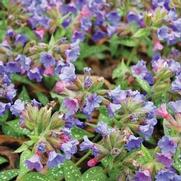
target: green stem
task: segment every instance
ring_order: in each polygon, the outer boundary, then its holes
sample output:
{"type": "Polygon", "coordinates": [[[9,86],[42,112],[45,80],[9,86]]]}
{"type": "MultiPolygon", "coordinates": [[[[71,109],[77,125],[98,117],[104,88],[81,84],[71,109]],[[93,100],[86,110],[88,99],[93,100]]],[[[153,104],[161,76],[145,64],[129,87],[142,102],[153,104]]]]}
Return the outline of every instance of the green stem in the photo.
{"type": "Polygon", "coordinates": [[[77,166],[85,160],[91,155],[91,151],[88,151],[75,165],[77,166]]]}

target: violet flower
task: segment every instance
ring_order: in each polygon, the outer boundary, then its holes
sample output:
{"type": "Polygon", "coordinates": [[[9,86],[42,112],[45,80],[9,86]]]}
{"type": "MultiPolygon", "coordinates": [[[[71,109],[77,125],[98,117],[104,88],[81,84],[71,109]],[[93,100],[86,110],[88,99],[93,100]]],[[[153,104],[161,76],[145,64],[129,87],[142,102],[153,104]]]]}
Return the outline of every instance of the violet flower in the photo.
{"type": "Polygon", "coordinates": [[[28,78],[31,80],[34,80],[38,82],[41,82],[42,78],[43,78],[40,70],[38,67],[36,67],[34,68],[29,70],[27,76],[28,74],[28,78]]]}
{"type": "Polygon", "coordinates": [[[61,150],[64,152],[66,160],[67,159],[71,159],[72,155],[76,153],[77,151],[77,145],[80,143],[76,140],[73,140],[69,141],[65,143],[64,142],[61,146],[61,150]]]}
{"type": "Polygon", "coordinates": [[[85,104],[83,108],[83,113],[84,113],[89,116],[91,115],[91,114],[94,110],[94,109],[99,107],[101,102],[102,102],[102,100],[100,96],[99,96],[95,93],[93,94],[92,94],[86,97],[85,104]]]}
{"type": "Polygon", "coordinates": [[[143,139],[139,137],[135,137],[134,135],[130,135],[128,139],[127,144],[125,145],[127,150],[130,151],[134,149],[140,148],[141,145],[143,141],[143,139]]]}
{"type": "Polygon", "coordinates": [[[68,116],[75,114],[78,110],[79,106],[78,100],[76,99],[74,99],[66,98],[63,103],[67,111],[66,114],[68,116]]]}
{"type": "Polygon", "coordinates": [[[44,53],[41,53],[40,58],[41,63],[45,66],[44,67],[48,68],[46,67],[50,67],[54,65],[55,65],[55,60],[51,54],[46,52],[42,52],[44,53]]]}
{"type": "Polygon", "coordinates": [[[176,150],[177,146],[176,142],[169,137],[168,136],[164,136],[159,140],[158,145],[159,149],[160,148],[162,153],[169,153],[174,154],[176,150]]]}
{"type": "Polygon", "coordinates": [[[134,181],[152,181],[151,175],[149,171],[148,170],[145,170],[141,171],[137,171],[135,176],[134,181]]]}
{"type": "Polygon", "coordinates": [[[58,166],[59,164],[63,164],[65,160],[65,159],[64,155],[56,153],[55,151],[50,151],[48,154],[48,161],[47,162],[48,168],[52,168],[58,166]]]}
{"type": "Polygon", "coordinates": [[[25,106],[24,102],[19,99],[18,98],[10,108],[10,112],[11,111],[13,115],[18,116],[20,115],[25,108],[25,106]]]}
{"type": "Polygon", "coordinates": [[[33,170],[40,171],[42,170],[43,166],[40,160],[40,157],[37,155],[33,155],[30,159],[26,160],[25,163],[29,170],[33,170]]]}
{"type": "Polygon", "coordinates": [[[104,137],[110,135],[114,130],[114,129],[108,126],[105,122],[101,121],[100,123],[99,121],[96,127],[95,131],[100,134],[104,137]]]}

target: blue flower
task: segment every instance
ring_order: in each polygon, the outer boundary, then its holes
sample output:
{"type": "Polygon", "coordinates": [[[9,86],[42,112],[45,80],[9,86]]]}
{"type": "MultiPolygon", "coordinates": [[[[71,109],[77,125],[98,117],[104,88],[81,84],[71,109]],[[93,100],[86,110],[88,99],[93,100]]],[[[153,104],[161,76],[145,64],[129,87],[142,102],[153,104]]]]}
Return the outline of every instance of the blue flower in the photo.
{"type": "Polygon", "coordinates": [[[41,63],[45,66],[44,67],[48,68],[46,67],[50,67],[54,65],[55,65],[55,60],[50,53],[44,52],[42,53],[41,54],[40,59],[41,63]]]}
{"type": "Polygon", "coordinates": [[[9,107],[9,104],[1,102],[0,103],[0,116],[2,116],[9,107]]]}
{"type": "Polygon", "coordinates": [[[47,161],[48,168],[50,168],[58,166],[59,164],[63,164],[65,160],[65,159],[64,155],[56,153],[55,151],[50,151],[48,155],[48,163],[47,161]]]}
{"type": "Polygon", "coordinates": [[[27,72],[29,73],[27,74],[29,79],[32,80],[36,80],[37,82],[41,82],[42,78],[43,78],[40,70],[38,67],[36,67],[31,69],[27,72]]]}
{"type": "Polygon", "coordinates": [[[143,141],[143,139],[139,137],[135,137],[134,135],[130,135],[128,139],[127,144],[125,145],[127,150],[130,151],[134,149],[140,148],[141,145],[143,141]]]}
{"type": "Polygon", "coordinates": [[[155,177],[156,181],[181,181],[181,176],[178,175],[174,172],[170,170],[160,170],[155,177]]]}
{"type": "Polygon", "coordinates": [[[98,122],[98,123],[95,130],[96,130],[96,132],[100,134],[104,137],[109,135],[115,130],[113,128],[107,127],[109,126],[105,123],[101,121],[102,122],[98,122]]]}
{"type": "Polygon", "coordinates": [[[91,115],[91,114],[94,110],[94,109],[99,107],[101,102],[102,102],[102,98],[95,93],[93,94],[92,94],[86,97],[85,104],[83,108],[83,113],[84,113],[89,116],[91,115]]]}
{"type": "Polygon", "coordinates": [[[74,65],[70,63],[71,64],[66,64],[66,65],[61,67],[60,73],[59,76],[62,81],[69,82],[73,82],[76,78],[75,69],[74,65]]]}
{"type": "Polygon", "coordinates": [[[68,49],[65,51],[66,59],[67,62],[75,62],[79,56],[80,54],[80,48],[78,42],[74,42],[76,43],[72,43],[70,47],[70,49],[68,49]]]}
{"type": "Polygon", "coordinates": [[[41,171],[43,167],[42,162],[41,164],[40,159],[38,155],[33,155],[30,159],[26,160],[25,163],[29,170],[32,170],[41,171]]]}
{"type": "Polygon", "coordinates": [[[171,102],[170,101],[169,105],[173,110],[175,113],[181,113],[181,100],[177,100],[179,101],[171,102]]]}
{"type": "Polygon", "coordinates": [[[152,181],[152,179],[149,171],[148,170],[145,170],[141,171],[137,171],[135,176],[134,181],[152,181]]]}
{"type": "Polygon", "coordinates": [[[118,12],[116,11],[112,11],[106,15],[108,22],[112,25],[118,25],[118,23],[119,23],[121,18],[118,12]]]}
{"type": "Polygon", "coordinates": [[[172,155],[169,153],[157,153],[156,157],[158,161],[164,165],[164,166],[168,168],[171,167],[172,163],[172,155]]]}
{"type": "Polygon", "coordinates": [[[22,113],[25,108],[24,102],[19,99],[18,98],[10,108],[10,112],[11,111],[13,115],[18,116],[22,113]]]}
{"type": "Polygon", "coordinates": [[[61,150],[64,152],[65,156],[66,159],[70,159],[72,155],[76,153],[77,151],[77,145],[80,143],[76,140],[73,140],[69,141],[65,143],[64,142],[61,146],[61,150]]]}
{"type": "Polygon", "coordinates": [[[160,148],[162,153],[169,153],[174,154],[176,150],[177,146],[176,142],[169,137],[168,136],[164,136],[159,140],[158,145],[159,149],[160,148]]]}

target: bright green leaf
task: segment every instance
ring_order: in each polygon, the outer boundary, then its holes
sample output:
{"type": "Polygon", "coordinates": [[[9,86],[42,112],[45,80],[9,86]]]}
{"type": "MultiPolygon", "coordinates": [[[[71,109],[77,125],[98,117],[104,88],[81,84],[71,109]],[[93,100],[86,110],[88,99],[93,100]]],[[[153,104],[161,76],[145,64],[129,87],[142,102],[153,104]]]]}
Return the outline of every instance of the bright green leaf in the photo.
{"type": "Polygon", "coordinates": [[[71,133],[74,138],[80,140],[78,139],[82,139],[84,136],[93,137],[94,135],[90,133],[85,130],[82,129],[75,126],[71,129],[71,133]]]}
{"type": "Polygon", "coordinates": [[[0,172],[0,181],[9,181],[16,177],[18,174],[18,170],[16,169],[12,169],[14,170],[7,170],[0,172]]]}
{"type": "Polygon", "coordinates": [[[79,168],[71,161],[66,161],[64,164],[64,173],[65,181],[74,181],[80,179],[81,175],[79,168]]]}
{"type": "Polygon", "coordinates": [[[36,93],[36,95],[38,99],[44,106],[48,104],[49,102],[49,100],[46,95],[40,92],[36,93]]]}
{"type": "Polygon", "coordinates": [[[95,167],[91,168],[84,173],[81,178],[80,181],[104,181],[108,180],[105,174],[104,173],[103,169],[102,168],[97,166],[98,167],[95,167]]]}
{"type": "Polygon", "coordinates": [[[20,99],[23,101],[30,101],[31,99],[25,86],[23,86],[22,90],[18,97],[20,99]]]}
{"type": "Polygon", "coordinates": [[[132,36],[135,38],[140,38],[148,36],[150,33],[151,32],[147,29],[140,29],[132,36]]]}
{"type": "Polygon", "coordinates": [[[50,178],[45,176],[46,175],[41,174],[37,172],[30,172],[26,174],[21,178],[21,181],[52,181],[54,180],[50,178]]]}
{"type": "Polygon", "coordinates": [[[0,156],[0,165],[4,163],[8,162],[6,158],[0,156]]]}

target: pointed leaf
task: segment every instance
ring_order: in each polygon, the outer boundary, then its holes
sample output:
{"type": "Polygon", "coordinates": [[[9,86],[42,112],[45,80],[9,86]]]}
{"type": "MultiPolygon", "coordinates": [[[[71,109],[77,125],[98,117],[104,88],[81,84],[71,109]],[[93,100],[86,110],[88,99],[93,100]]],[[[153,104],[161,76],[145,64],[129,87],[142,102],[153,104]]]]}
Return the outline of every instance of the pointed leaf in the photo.
{"type": "Polygon", "coordinates": [[[0,172],[0,181],[9,181],[16,177],[18,174],[18,170],[16,169],[12,169],[14,170],[7,170],[0,172]]]}

